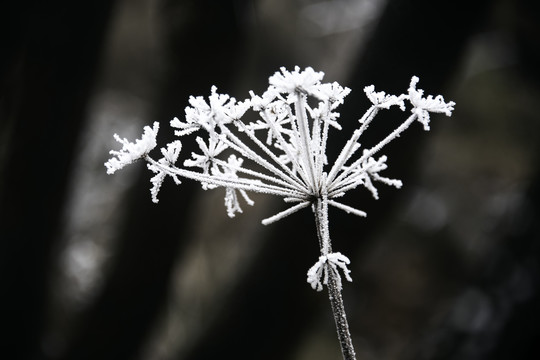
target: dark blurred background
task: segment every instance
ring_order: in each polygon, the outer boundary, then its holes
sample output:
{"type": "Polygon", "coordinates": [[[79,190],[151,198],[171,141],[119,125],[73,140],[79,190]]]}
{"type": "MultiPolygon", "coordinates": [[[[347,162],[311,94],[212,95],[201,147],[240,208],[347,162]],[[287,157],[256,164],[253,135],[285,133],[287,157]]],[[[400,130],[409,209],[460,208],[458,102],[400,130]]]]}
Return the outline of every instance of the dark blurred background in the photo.
{"type": "MultiPolygon", "coordinates": [[[[330,212],[334,249],[349,255],[354,282],[345,286],[343,295],[358,359],[429,360],[538,359],[540,335],[540,161],[538,153],[540,82],[540,17],[538,2],[522,0],[433,1],[425,0],[150,0],[4,1],[0,7],[0,305],[0,359],[104,360],[108,359],[166,360],[171,359],[341,359],[327,295],[313,291],[306,282],[306,271],[317,259],[318,249],[312,216],[307,210],[266,228],[259,221],[284,208],[278,200],[254,195],[255,206],[232,220],[226,217],[221,190],[205,191],[188,180],[178,187],[166,182],[157,206],[150,201],[150,174],[142,164],[107,177],[103,164],[114,147],[113,132],[134,140],[148,123],[161,122],[160,144],[173,138],[167,121],[183,114],[189,95],[209,95],[211,85],[240,99],[266,89],[268,77],[282,66],[310,66],[353,90],[341,110],[342,133],[332,133],[330,154],[335,156],[368,105],[362,90],[367,84],[397,94],[406,91],[412,74],[420,77],[419,87],[457,103],[453,117],[433,116],[429,134],[418,123],[383,152],[389,156],[387,175],[405,181],[402,190],[380,187],[380,200],[375,201],[358,189],[346,202],[369,213],[365,220],[339,212],[330,212]]],[[[405,114],[391,111],[382,115],[361,143],[367,147],[395,127],[405,114]]]]}

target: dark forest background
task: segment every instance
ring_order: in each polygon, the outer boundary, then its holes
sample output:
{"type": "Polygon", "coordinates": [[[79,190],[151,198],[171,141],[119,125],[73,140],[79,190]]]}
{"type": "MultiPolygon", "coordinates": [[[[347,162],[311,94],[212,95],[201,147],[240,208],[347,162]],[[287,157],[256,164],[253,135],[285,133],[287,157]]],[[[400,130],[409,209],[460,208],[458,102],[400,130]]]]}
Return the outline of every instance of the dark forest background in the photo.
{"type": "MultiPolygon", "coordinates": [[[[150,174],[140,165],[108,177],[103,166],[114,143],[113,132],[134,140],[144,125],[161,122],[160,143],[171,139],[167,121],[182,114],[190,95],[209,95],[211,85],[240,99],[266,88],[268,77],[282,66],[310,66],[353,90],[342,107],[343,134],[333,134],[331,154],[335,154],[368,105],[361,90],[367,85],[398,94],[406,90],[412,75],[420,76],[419,88],[457,102],[453,117],[434,116],[429,134],[418,125],[386,149],[390,168],[386,175],[404,180],[403,190],[381,188],[378,202],[358,190],[347,202],[369,212],[366,220],[331,212],[331,233],[335,249],[351,257],[354,283],[345,285],[344,298],[358,359],[494,360],[540,358],[540,160],[538,153],[540,82],[540,18],[538,2],[522,0],[433,1],[425,0],[274,0],[146,0],[34,1],[3,1],[0,8],[0,321],[0,358],[32,360],[137,359],[341,359],[327,296],[313,291],[305,280],[307,270],[317,259],[318,251],[312,215],[307,210],[266,228],[259,221],[282,207],[282,203],[255,195],[256,205],[230,221],[225,215],[221,190],[206,192],[187,180],[179,187],[165,183],[158,206],[150,201],[150,174]]],[[[399,112],[385,114],[361,142],[366,145],[381,138],[403,114],[399,112]]]]}

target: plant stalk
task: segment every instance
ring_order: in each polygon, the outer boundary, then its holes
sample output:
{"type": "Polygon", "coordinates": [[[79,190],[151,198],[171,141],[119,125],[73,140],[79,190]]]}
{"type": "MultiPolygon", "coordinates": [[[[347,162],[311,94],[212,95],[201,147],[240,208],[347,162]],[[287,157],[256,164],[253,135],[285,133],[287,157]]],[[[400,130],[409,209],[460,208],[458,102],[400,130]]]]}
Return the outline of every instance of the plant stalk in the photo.
{"type": "Polygon", "coordinates": [[[336,278],[337,274],[329,267],[327,267],[329,274],[327,286],[329,297],[334,318],[337,332],[340,343],[342,354],[344,360],[356,360],[355,353],[350,333],[341,292],[337,285],[336,278]]]}
{"type": "MultiPolygon", "coordinates": [[[[333,315],[335,321],[338,338],[344,360],[356,360],[355,353],[350,333],[342,296],[341,295],[341,290],[338,285],[337,277],[340,276],[333,268],[326,263],[326,270],[328,274],[328,280],[327,285],[330,303],[333,315]]],[[[328,205],[326,195],[321,198],[317,198],[312,207],[314,214],[321,251],[321,255],[327,255],[332,253],[331,243],[329,235],[328,220],[328,205]]]]}

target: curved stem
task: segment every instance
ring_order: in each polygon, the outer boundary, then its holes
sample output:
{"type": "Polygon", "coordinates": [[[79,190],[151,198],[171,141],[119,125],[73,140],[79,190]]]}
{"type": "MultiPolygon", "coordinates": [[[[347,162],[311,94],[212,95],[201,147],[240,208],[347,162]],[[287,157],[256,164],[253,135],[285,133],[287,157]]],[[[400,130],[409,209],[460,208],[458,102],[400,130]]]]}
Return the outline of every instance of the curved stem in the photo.
{"type": "MultiPolygon", "coordinates": [[[[341,348],[344,360],[356,360],[355,353],[350,333],[340,289],[337,278],[340,275],[330,266],[326,263],[326,270],[328,274],[328,280],[327,285],[330,303],[336,326],[337,333],[341,348]]],[[[314,213],[318,237],[322,255],[327,255],[332,252],[331,243],[329,235],[328,218],[328,201],[325,195],[321,198],[317,198],[313,204],[312,209],[314,213]]]]}

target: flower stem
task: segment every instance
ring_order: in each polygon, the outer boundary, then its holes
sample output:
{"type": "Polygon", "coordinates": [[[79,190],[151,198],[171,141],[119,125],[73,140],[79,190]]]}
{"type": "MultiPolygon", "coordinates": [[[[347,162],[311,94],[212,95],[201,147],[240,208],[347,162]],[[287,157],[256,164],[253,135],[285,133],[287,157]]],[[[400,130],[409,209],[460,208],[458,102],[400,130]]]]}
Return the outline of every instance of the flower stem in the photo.
{"type": "Polygon", "coordinates": [[[356,359],[348,324],[340,289],[338,287],[336,280],[336,276],[340,276],[328,266],[329,274],[327,286],[332,310],[336,326],[336,328],[344,360],[354,360],[356,359]]]}
{"type": "MultiPolygon", "coordinates": [[[[353,346],[343,302],[340,286],[338,286],[338,281],[337,277],[340,276],[333,268],[326,263],[326,270],[328,274],[328,278],[327,285],[330,303],[336,326],[337,333],[340,344],[343,357],[344,360],[356,360],[355,352],[353,346]]],[[[322,255],[327,255],[332,252],[328,225],[328,205],[326,195],[321,198],[317,198],[313,204],[312,209],[314,213],[318,237],[322,255]]]]}

